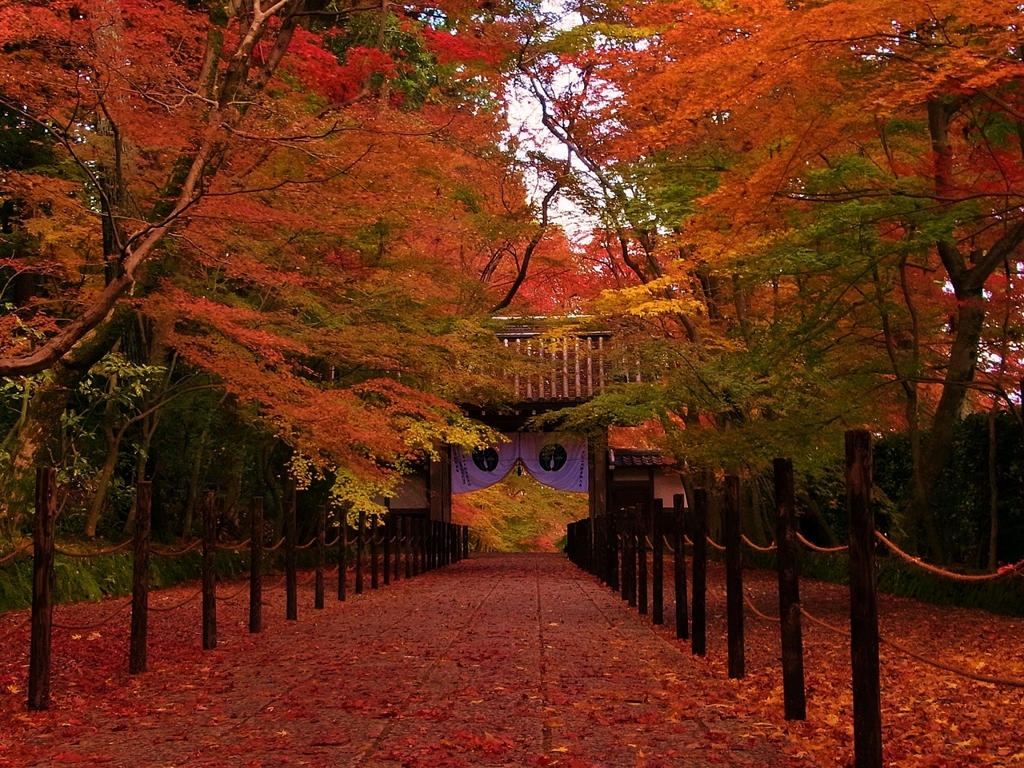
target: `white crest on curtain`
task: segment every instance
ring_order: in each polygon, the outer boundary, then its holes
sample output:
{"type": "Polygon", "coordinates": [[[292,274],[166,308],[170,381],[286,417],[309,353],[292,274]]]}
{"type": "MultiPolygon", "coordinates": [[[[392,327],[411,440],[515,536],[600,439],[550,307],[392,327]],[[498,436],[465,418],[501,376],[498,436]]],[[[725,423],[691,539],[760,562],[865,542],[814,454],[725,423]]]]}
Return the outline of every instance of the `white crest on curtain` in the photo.
{"type": "Polygon", "coordinates": [[[520,433],[519,457],[530,474],[540,482],[558,490],[576,492],[587,492],[589,488],[588,458],[587,443],[585,439],[575,436],[546,433],[520,433]]]}
{"type": "Polygon", "coordinates": [[[518,459],[519,447],[519,434],[507,435],[510,441],[468,453],[458,446],[452,446],[452,493],[462,493],[487,488],[503,479],[515,465],[518,459]]]}
{"type": "Polygon", "coordinates": [[[588,453],[586,440],[580,437],[545,433],[514,433],[507,436],[507,442],[468,453],[458,446],[452,446],[452,493],[463,493],[487,488],[503,479],[515,465],[520,460],[529,473],[540,482],[558,490],[574,492],[585,492],[589,491],[588,453]]]}

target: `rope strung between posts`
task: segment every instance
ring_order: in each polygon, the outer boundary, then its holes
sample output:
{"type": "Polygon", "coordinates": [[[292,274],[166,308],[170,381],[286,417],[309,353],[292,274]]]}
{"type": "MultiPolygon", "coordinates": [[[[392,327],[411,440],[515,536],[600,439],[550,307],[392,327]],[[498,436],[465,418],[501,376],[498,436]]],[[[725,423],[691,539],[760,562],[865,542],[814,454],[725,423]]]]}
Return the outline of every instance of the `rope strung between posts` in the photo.
{"type": "Polygon", "coordinates": [[[218,546],[218,549],[228,551],[233,551],[237,552],[248,548],[251,543],[251,539],[247,539],[240,543],[235,545],[225,546],[218,546]]]}
{"type": "Polygon", "coordinates": [[[202,539],[197,539],[182,549],[178,550],[166,550],[161,548],[155,547],[151,549],[152,554],[165,557],[177,557],[188,553],[198,548],[202,543],[202,539]]]}
{"type": "Polygon", "coordinates": [[[296,545],[295,549],[300,550],[307,549],[316,543],[318,539],[314,538],[310,540],[310,541],[303,545],[296,545]]]}
{"type": "Polygon", "coordinates": [[[745,535],[741,535],[741,540],[751,548],[757,551],[764,552],[771,552],[777,550],[777,545],[774,543],[768,546],[760,546],[756,544],[745,535]]]}
{"type": "Polygon", "coordinates": [[[115,611],[100,621],[86,625],[68,625],[57,622],[53,622],[53,627],[57,629],[75,631],[89,631],[100,627],[109,622],[132,604],[132,598],[128,597],[115,611]]]}
{"type": "Polygon", "coordinates": [[[795,532],[796,537],[803,545],[812,550],[820,553],[831,554],[848,551],[849,546],[845,545],[833,547],[823,547],[816,545],[808,540],[801,534],[799,532],[795,532]]]}
{"type": "Polygon", "coordinates": [[[1024,560],[1012,566],[1005,566],[996,573],[971,575],[952,572],[924,562],[919,558],[912,556],[905,552],[878,531],[874,535],[892,551],[908,562],[930,572],[956,581],[967,582],[984,582],[991,581],[1020,572],[1024,569],[1024,560]]]}
{"type": "Polygon", "coordinates": [[[8,554],[1,558],[0,559],[0,566],[4,565],[14,559],[20,554],[33,545],[33,539],[25,539],[8,554]]]}
{"type": "Polygon", "coordinates": [[[133,544],[133,540],[130,539],[115,546],[100,550],[89,552],[76,552],[63,549],[59,547],[54,546],[54,553],[73,558],[86,559],[103,556],[115,553],[125,549],[133,544]]]}
{"type": "Polygon", "coordinates": [[[743,597],[746,604],[757,617],[769,622],[780,623],[781,621],[779,618],[768,615],[760,611],[752,601],[748,594],[744,593],[743,597]]]}
{"type": "Polygon", "coordinates": [[[221,601],[227,602],[233,600],[243,593],[249,591],[250,585],[247,583],[235,592],[229,595],[223,596],[219,595],[215,595],[215,599],[221,601]]]}
{"type": "Polygon", "coordinates": [[[30,624],[31,620],[31,615],[29,615],[19,624],[12,628],[4,634],[0,636],[0,642],[6,641],[10,637],[11,637],[16,633],[30,624]]]}
{"type": "Polygon", "coordinates": [[[324,543],[326,548],[331,548],[338,544],[340,540],[340,536],[336,536],[332,541],[324,543]]]}
{"type": "MultiPolygon", "coordinates": [[[[903,646],[880,635],[878,642],[896,651],[927,665],[953,674],[980,682],[1019,688],[1024,688],[1024,680],[997,677],[975,673],[940,662],[934,660],[912,651],[903,646]]],[[[801,606],[801,614],[814,623],[828,629],[845,637],[849,637],[849,633],[816,617],[809,613],[801,606]]]]}
{"type": "Polygon", "coordinates": [[[169,612],[178,609],[195,600],[202,595],[202,590],[201,588],[184,600],[176,604],[169,606],[162,606],[158,607],[154,606],[149,606],[148,610],[151,612],[169,612]]]}
{"type": "Polygon", "coordinates": [[[282,537],[276,544],[270,547],[265,547],[264,550],[265,552],[269,552],[278,550],[284,543],[287,537],[282,537]]]}
{"type": "Polygon", "coordinates": [[[910,657],[930,666],[961,676],[981,682],[1020,688],[1024,688],[1024,680],[1002,678],[974,673],[932,660],[914,652],[888,639],[880,637],[880,642],[910,657]]]}
{"type": "Polygon", "coordinates": [[[719,544],[713,540],[710,536],[706,536],[707,543],[711,545],[714,548],[719,551],[726,552],[726,547],[719,544]]]}
{"type": "Polygon", "coordinates": [[[828,623],[816,617],[808,612],[801,605],[800,610],[802,615],[813,623],[845,637],[849,637],[849,633],[843,629],[828,623]]]}

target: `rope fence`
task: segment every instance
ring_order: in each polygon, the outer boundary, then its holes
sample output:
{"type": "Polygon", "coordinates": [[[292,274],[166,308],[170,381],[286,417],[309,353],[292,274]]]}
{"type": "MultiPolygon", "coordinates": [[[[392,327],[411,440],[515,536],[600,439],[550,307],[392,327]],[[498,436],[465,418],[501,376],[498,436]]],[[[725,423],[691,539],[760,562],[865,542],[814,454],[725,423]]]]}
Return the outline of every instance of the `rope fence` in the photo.
{"type": "Polygon", "coordinates": [[[844,545],[832,547],[823,547],[815,544],[806,539],[799,531],[795,531],[795,536],[804,546],[813,551],[825,554],[834,554],[849,551],[849,545],[844,545]]]}
{"type": "Polygon", "coordinates": [[[87,624],[78,625],[74,624],[65,624],[54,622],[52,626],[57,629],[72,631],[90,631],[103,626],[111,621],[126,609],[132,605],[132,598],[128,597],[113,612],[101,620],[87,624]]]}
{"type": "Polygon", "coordinates": [[[82,559],[87,559],[109,555],[125,550],[133,544],[133,540],[128,540],[117,545],[99,550],[84,552],[68,550],[54,546],[54,552],[66,557],[82,559]]]}
{"type": "Polygon", "coordinates": [[[781,622],[780,618],[771,616],[761,612],[753,602],[748,593],[744,593],[744,602],[757,617],[768,622],[772,622],[777,624],[781,622]]]}
{"type": "Polygon", "coordinates": [[[32,539],[25,539],[18,544],[10,553],[0,558],[0,566],[6,565],[7,563],[12,561],[22,553],[30,548],[33,544],[32,539]]]}
{"type": "Polygon", "coordinates": [[[715,541],[709,536],[705,536],[706,540],[712,547],[718,551],[723,552],[727,552],[727,547],[719,544],[715,541]]]}
{"type": "Polygon", "coordinates": [[[216,599],[225,602],[229,602],[235,599],[242,594],[250,590],[250,584],[245,584],[236,591],[228,595],[223,596],[221,595],[216,595],[216,599]]]}
{"type": "Polygon", "coordinates": [[[1005,566],[995,573],[987,574],[963,574],[947,570],[923,561],[907,553],[881,533],[875,530],[876,539],[884,544],[891,551],[906,561],[929,572],[958,582],[975,583],[992,581],[1020,573],[1024,570],[1024,560],[1012,566],[1005,566]]]}
{"type": "Polygon", "coordinates": [[[767,553],[772,552],[777,550],[777,545],[773,543],[767,546],[761,546],[756,544],[745,535],[741,535],[741,539],[747,546],[756,551],[767,553]]]}
{"type": "Polygon", "coordinates": [[[151,547],[151,553],[158,556],[165,557],[178,557],[193,551],[202,545],[202,539],[197,539],[184,547],[184,548],[176,550],[171,550],[158,547],[151,547]]]}
{"type": "MultiPolygon", "coordinates": [[[[726,473],[718,503],[712,503],[708,489],[697,487],[685,504],[682,494],[674,496],[672,514],[666,514],[661,500],[609,509],[607,514],[583,518],[568,524],[565,551],[571,561],[600,579],[643,617],[651,610],[653,625],[663,623],[665,550],[671,553],[675,584],[676,639],[689,639],[695,656],[707,655],[709,578],[709,549],[724,553],[725,637],[729,678],[745,677],[743,614],[780,628],[783,693],[786,720],[807,719],[802,620],[843,638],[851,647],[850,668],[853,684],[854,752],[857,766],[881,768],[881,684],[877,652],[881,645],[911,661],[895,660],[902,664],[921,664],[952,675],[990,685],[1024,689],[1024,682],[1013,662],[1003,674],[975,670],[971,657],[951,663],[930,657],[931,646],[921,642],[926,654],[912,648],[913,639],[893,640],[878,632],[876,556],[882,552],[879,539],[893,554],[940,577],[960,582],[985,583],[1012,576],[1024,577],[1024,561],[1001,567],[997,573],[964,575],[913,558],[877,531],[871,495],[871,435],[866,430],[856,430],[846,433],[846,501],[850,527],[849,545],[819,546],[799,533],[791,460],[774,460],[776,541],[760,546],[742,532],[740,477],[726,473]],[[849,558],[850,621],[845,629],[806,611],[799,601],[800,554],[804,550],[849,558]],[[779,610],[762,611],[754,595],[743,588],[743,551],[774,552],[779,583],[779,610]],[[711,512],[721,515],[720,526],[708,526],[711,512]],[[708,531],[720,531],[717,542],[708,531]]],[[[933,653],[947,654],[945,647],[933,653]]]]}
{"type": "MultiPolygon", "coordinates": [[[[955,675],[980,682],[1019,688],[1024,688],[1024,680],[986,675],[974,672],[939,661],[911,650],[905,646],[880,634],[879,639],[882,644],[908,657],[934,668],[942,670],[955,675]]],[[[828,630],[848,640],[851,635],[848,631],[820,619],[801,607],[801,614],[811,622],[828,630]]]]}
{"type": "Polygon", "coordinates": [[[316,536],[296,546],[296,489],[292,483],[283,509],[285,534],[272,546],[262,547],[265,530],[262,497],[254,497],[250,506],[249,538],[236,543],[218,541],[219,514],[212,490],[198,498],[203,534],[171,548],[152,544],[152,483],[140,480],[136,488],[136,521],[132,538],[105,548],[82,551],[88,542],[59,546],[56,540],[56,470],[41,466],[36,472],[34,535],[13,543],[0,561],[1,566],[33,548],[32,609],[27,619],[4,630],[1,641],[13,636],[27,626],[32,626],[28,670],[28,707],[32,710],[48,710],[53,648],[52,630],[87,632],[106,626],[131,608],[128,672],[132,674],[146,671],[148,613],[173,613],[201,599],[202,648],[209,651],[217,646],[217,605],[239,600],[248,591],[249,633],[261,632],[264,601],[263,571],[277,561],[263,558],[286,545],[282,577],[270,587],[285,585],[286,621],[298,620],[298,586],[315,581],[313,606],[317,611],[325,608],[326,577],[338,577],[338,602],[346,600],[350,558],[354,549],[355,593],[361,594],[364,565],[370,565],[372,590],[380,589],[379,566],[383,563],[383,587],[399,579],[403,569],[406,578],[451,564],[468,556],[468,528],[441,521],[396,516],[394,526],[404,529],[403,537],[386,535],[392,519],[368,537],[362,524],[351,538],[345,525],[330,542],[326,542],[327,516],[325,504],[317,507],[316,536]],[[103,604],[104,615],[87,622],[54,621],[55,556],[88,560],[124,551],[132,552],[132,595],[122,600],[103,604]],[[165,594],[161,601],[150,600],[151,557],[181,557],[201,549],[200,587],[180,600],[153,605],[173,598],[165,594]],[[218,553],[241,553],[248,549],[248,583],[225,585],[232,591],[217,595],[218,553]],[[316,546],[316,567],[298,578],[297,550],[310,550],[316,546]],[[335,546],[336,566],[327,568],[328,547],[335,546]],[[390,542],[409,546],[390,548],[390,542]]]}
{"type": "Polygon", "coordinates": [[[181,608],[202,596],[203,590],[200,588],[188,597],[181,601],[170,606],[148,606],[148,610],[152,612],[170,612],[181,608]]]}
{"type": "Polygon", "coordinates": [[[28,615],[21,623],[16,625],[0,636],[0,643],[5,641],[30,624],[31,620],[31,615],[28,615]]]}

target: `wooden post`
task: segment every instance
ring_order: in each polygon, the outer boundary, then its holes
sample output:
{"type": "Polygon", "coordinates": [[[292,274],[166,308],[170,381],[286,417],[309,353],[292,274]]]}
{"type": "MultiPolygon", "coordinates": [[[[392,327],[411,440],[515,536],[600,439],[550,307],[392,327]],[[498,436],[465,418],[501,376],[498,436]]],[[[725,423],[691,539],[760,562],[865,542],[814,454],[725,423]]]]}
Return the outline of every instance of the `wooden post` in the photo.
{"type": "Polygon", "coordinates": [[[630,546],[629,542],[630,534],[630,530],[628,510],[624,509],[620,509],[617,517],[620,534],[621,543],[620,547],[621,551],[621,567],[620,590],[621,599],[629,601],[629,556],[630,546]]]}
{"type": "Polygon", "coordinates": [[[419,518],[414,518],[410,517],[407,521],[408,553],[409,562],[411,563],[411,576],[418,576],[420,573],[419,560],[418,558],[420,549],[419,542],[419,530],[420,522],[419,518]]]}
{"type": "Polygon", "coordinates": [[[620,591],[619,564],[619,545],[618,516],[609,509],[606,515],[607,566],[608,576],[608,585],[613,592],[620,591]]]}
{"type": "Polygon", "coordinates": [[[429,547],[428,536],[430,524],[429,518],[420,518],[418,525],[418,535],[419,537],[417,553],[420,567],[420,573],[425,574],[430,570],[429,565],[429,547]]]}
{"type": "Polygon", "coordinates": [[[706,608],[707,536],[708,495],[706,489],[698,488],[694,490],[693,545],[693,584],[691,650],[694,655],[702,656],[706,655],[706,608]]]}
{"type": "Polygon", "coordinates": [[[51,667],[53,595],[54,585],[54,531],[56,512],[55,502],[56,472],[53,467],[38,467],[36,473],[35,516],[33,551],[33,586],[28,693],[28,708],[37,712],[49,709],[51,667]]]}
{"type": "Polygon", "coordinates": [[[655,498],[652,511],[652,578],[653,586],[652,623],[658,625],[664,624],[664,568],[663,559],[664,555],[663,510],[663,501],[655,498]]]}
{"type": "Polygon", "coordinates": [[[413,579],[413,518],[409,517],[403,517],[399,520],[401,527],[401,546],[402,552],[406,553],[406,579],[413,579]]]}
{"type": "Polygon", "coordinates": [[[725,496],[723,510],[723,525],[726,550],[726,570],[728,657],[728,674],[730,678],[741,678],[745,676],[744,641],[744,610],[742,576],[742,552],[740,506],[740,491],[739,478],[728,474],[725,479],[725,496]]]}
{"type": "Polygon", "coordinates": [[[213,650],[217,644],[216,583],[216,546],[217,518],[213,491],[207,491],[204,495],[202,503],[203,538],[202,575],[202,644],[204,650],[213,650]]]}
{"type": "Polygon", "coordinates": [[[250,594],[249,617],[249,633],[259,633],[262,628],[262,573],[264,532],[263,497],[252,497],[250,505],[250,594]]]}
{"type": "Polygon", "coordinates": [[[777,523],[776,536],[780,610],[784,701],[785,719],[790,720],[803,720],[806,716],[802,642],[801,608],[799,596],[798,547],[794,532],[795,512],[792,460],[777,457],[773,462],[777,523]]]}
{"type": "Polygon", "coordinates": [[[286,620],[297,621],[297,510],[296,490],[294,481],[289,481],[285,506],[286,564],[286,620]]]}
{"type": "Polygon", "coordinates": [[[344,601],[347,599],[347,579],[349,530],[348,517],[348,511],[347,507],[343,507],[339,512],[338,553],[339,574],[338,581],[338,601],[344,601]]]}
{"type": "Polygon", "coordinates": [[[437,562],[439,568],[447,565],[447,524],[443,521],[436,522],[437,542],[437,562]]]}
{"type": "Polygon", "coordinates": [[[355,574],[355,594],[360,596],[363,592],[363,561],[366,527],[366,512],[361,510],[358,515],[358,525],[356,535],[356,551],[355,574]]]}
{"type": "Polygon", "coordinates": [[[380,532],[380,516],[375,514],[373,518],[370,533],[371,582],[371,589],[376,591],[379,587],[378,543],[380,532]]]}
{"type": "Polygon", "coordinates": [[[402,547],[401,528],[402,518],[397,515],[392,515],[393,551],[393,569],[392,578],[395,582],[399,581],[402,564],[402,547]]]}
{"type": "Polygon", "coordinates": [[[417,555],[421,574],[426,574],[429,569],[429,565],[428,556],[429,552],[428,547],[428,537],[430,522],[429,518],[420,518],[418,524],[418,548],[417,555]]]}
{"type": "Polygon", "coordinates": [[[421,529],[420,534],[421,538],[420,545],[421,549],[420,553],[421,573],[426,574],[430,569],[430,543],[429,534],[432,523],[428,517],[420,520],[421,529]]]}
{"type": "Polygon", "coordinates": [[[391,534],[393,518],[389,515],[385,515],[383,530],[382,555],[383,559],[383,584],[386,586],[390,584],[391,578],[391,534]]]}
{"type": "Polygon", "coordinates": [[[434,520],[430,520],[428,524],[428,570],[435,570],[438,566],[438,522],[434,520]]]}
{"type": "Polygon", "coordinates": [[[851,648],[853,677],[854,768],[879,768],[882,764],[882,737],[877,602],[874,560],[875,533],[874,516],[870,498],[872,483],[872,449],[870,433],[865,430],[853,430],[845,433],[847,495],[850,529],[849,549],[851,605],[851,648]]]}
{"type": "Polygon", "coordinates": [[[433,526],[434,544],[434,564],[435,568],[440,568],[444,566],[444,525],[443,521],[435,521],[433,526]]]}
{"type": "Polygon", "coordinates": [[[637,514],[635,509],[627,510],[628,543],[629,549],[629,565],[628,569],[629,579],[629,591],[627,595],[628,603],[631,607],[638,607],[638,557],[637,514]]]}
{"type": "Polygon", "coordinates": [[[637,575],[638,589],[637,601],[639,615],[648,615],[648,592],[649,588],[648,579],[648,533],[652,525],[648,518],[653,512],[653,504],[646,514],[642,509],[638,516],[636,528],[637,537],[638,577],[637,575]]]}
{"type": "Polygon", "coordinates": [[[316,554],[315,590],[314,608],[320,610],[324,609],[325,597],[326,542],[326,528],[327,506],[322,504],[318,506],[317,529],[316,554]]]}
{"type": "Polygon", "coordinates": [[[422,555],[423,565],[423,573],[433,570],[433,533],[434,525],[433,521],[428,518],[423,521],[423,551],[422,555]]]}
{"type": "Polygon", "coordinates": [[[438,556],[438,566],[443,567],[447,565],[447,524],[443,521],[439,521],[436,526],[438,540],[437,544],[438,556]]]}
{"type": "Polygon", "coordinates": [[[463,525],[463,558],[468,560],[469,556],[469,544],[470,530],[468,525],[463,525]]]}
{"type": "Polygon", "coordinates": [[[674,553],[673,557],[675,612],[676,639],[689,639],[688,624],[685,537],[684,494],[673,494],[673,507],[674,511],[672,529],[674,553]]]}
{"type": "Polygon", "coordinates": [[[138,483],[136,494],[136,519],[134,537],[132,612],[129,657],[129,674],[137,674],[146,671],[147,665],[148,608],[149,572],[149,548],[151,528],[151,511],[152,483],[144,480],[138,483]]]}

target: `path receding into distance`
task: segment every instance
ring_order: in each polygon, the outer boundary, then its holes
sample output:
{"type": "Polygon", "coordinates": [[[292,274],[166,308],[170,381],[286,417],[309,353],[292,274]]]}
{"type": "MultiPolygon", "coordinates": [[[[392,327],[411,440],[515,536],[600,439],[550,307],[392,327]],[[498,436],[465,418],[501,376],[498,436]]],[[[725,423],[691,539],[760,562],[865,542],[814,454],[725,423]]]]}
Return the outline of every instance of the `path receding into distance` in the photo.
{"type": "Polygon", "coordinates": [[[82,712],[88,726],[68,738],[53,734],[50,758],[37,765],[59,764],[58,753],[110,765],[179,766],[264,766],[289,765],[390,767],[407,766],[792,766],[811,764],[783,755],[781,737],[771,741],[741,717],[730,714],[730,692],[739,682],[716,679],[690,657],[688,646],[627,608],[617,596],[559,555],[484,555],[338,603],[329,599],[326,611],[303,610],[298,623],[275,622],[242,653],[218,650],[190,668],[170,676],[155,662],[140,679],[136,695],[148,704],[144,714],[119,721],[82,712]]]}

